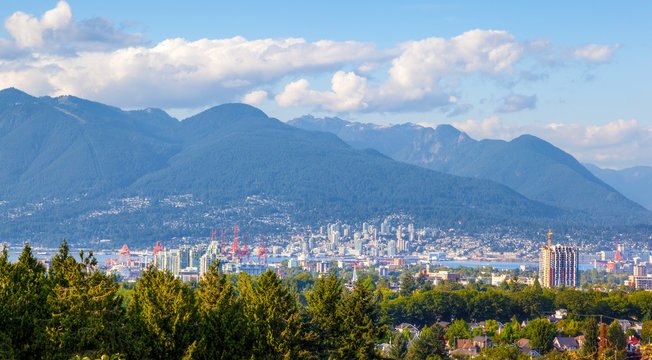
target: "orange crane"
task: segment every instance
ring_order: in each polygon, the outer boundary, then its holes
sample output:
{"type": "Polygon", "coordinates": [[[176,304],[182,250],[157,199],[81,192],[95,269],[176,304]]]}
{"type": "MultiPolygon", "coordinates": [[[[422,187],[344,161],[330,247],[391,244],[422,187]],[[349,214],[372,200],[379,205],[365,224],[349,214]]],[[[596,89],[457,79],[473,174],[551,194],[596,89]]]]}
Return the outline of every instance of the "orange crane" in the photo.
{"type": "Polygon", "coordinates": [[[262,246],[260,250],[259,248],[258,255],[258,263],[260,263],[260,259],[264,254],[265,265],[267,265],[267,253],[265,245],[264,234],[263,232],[262,237],[262,246]]]}

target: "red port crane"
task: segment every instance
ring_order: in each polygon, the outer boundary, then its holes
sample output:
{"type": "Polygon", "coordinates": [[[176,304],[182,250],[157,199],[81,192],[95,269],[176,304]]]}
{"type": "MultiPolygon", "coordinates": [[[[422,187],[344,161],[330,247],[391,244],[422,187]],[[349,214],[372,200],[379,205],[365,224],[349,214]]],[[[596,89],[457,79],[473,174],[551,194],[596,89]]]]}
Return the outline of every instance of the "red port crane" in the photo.
{"type": "Polygon", "coordinates": [[[164,250],[163,246],[161,241],[157,241],[156,245],[153,251],[153,256],[155,257],[157,253],[164,250]]]}

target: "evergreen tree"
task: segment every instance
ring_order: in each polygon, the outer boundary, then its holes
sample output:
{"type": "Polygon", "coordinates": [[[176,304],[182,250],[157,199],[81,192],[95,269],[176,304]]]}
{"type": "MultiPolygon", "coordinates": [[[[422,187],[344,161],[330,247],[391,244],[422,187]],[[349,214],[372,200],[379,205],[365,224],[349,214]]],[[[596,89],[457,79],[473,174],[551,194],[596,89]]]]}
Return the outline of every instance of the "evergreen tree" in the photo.
{"type": "Polygon", "coordinates": [[[1,341],[0,349],[3,353],[3,358],[30,359],[38,359],[43,358],[47,342],[47,335],[45,331],[45,324],[49,317],[49,310],[47,306],[47,297],[51,287],[46,275],[45,269],[33,256],[30,245],[26,244],[16,264],[8,264],[6,248],[0,259],[1,282],[0,287],[0,308],[2,312],[0,319],[1,341]]]}
{"type": "Polygon", "coordinates": [[[513,316],[511,322],[506,324],[505,325],[502,330],[498,335],[498,339],[502,342],[506,344],[512,344],[521,338],[521,328],[520,324],[516,318],[516,316],[513,316]]]}
{"type": "Polygon", "coordinates": [[[250,357],[250,346],[247,342],[249,338],[248,329],[245,321],[242,302],[236,296],[235,288],[225,275],[219,272],[219,262],[210,265],[208,271],[198,283],[197,295],[200,320],[200,329],[201,339],[196,357],[200,359],[244,359],[250,357]]]}
{"type": "Polygon", "coordinates": [[[406,271],[403,275],[400,287],[400,295],[406,297],[412,295],[412,294],[416,288],[415,283],[415,281],[413,275],[408,271],[406,271]]]}
{"type": "Polygon", "coordinates": [[[196,338],[197,326],[196,306],[194,295],[190,288],[175,277],[169,272],[160,271],[152,265],[142,273],[140,280],[135,287],[133,298],[129,305],[128,312],[128,318],[132,331],[131,351],[130,358],[165,359],[180,359],[191,347],[196,338]]]}
{"type": "Polygon", "coordinates": [[[645,340],[649,342],[652,342],[652,320],[648,320],[648,321],[643,322],[641,333],[641,337],[645,340]]]}
{"type": "Polygon", "coordinates": [[[419,338],[413,341],[409,349],[405,359],[412,360],[447,359],[447,354],[445,348],[443,329],[437,323],[430,328],[424,327],[419,338]]]}
{"type": "Polygon", "coordinates": [[[76,262],[74,258],[67,255],[67,246],[64,242],[60,248],[60,252],[56,257],[60,262],[55,262],[56,272],[52,274],[55,286],[48,297],[48,303],[53,315],[46,328],[50,339],[48,359],[68,359],[74,355],[100,356],[104,354],[114,354],[123,351],[124,340],[124,310],[122,306],[122,298],[117,295],[118,287],[113,278],[93,269],[98,263],[91,253],[85,257],[83,251],[79,254],[81,262],[76,262]]]}
{"type": "Polygon", "coordinates": [[[389,357],[394,360],[403,360],[407,354],[408,348],[408,340],[403,333],[398,332],[394,335],[392,343],[389,352],[389,357]]]}
{"type": "Polygon", "coordinates": [[[338,310],[343,300],[344,288],[342,280],[337,277],[336,269],[332,269],[328,276],[319,277],[313,289],[307,294],[308,310],[318,330],[320,341],[323,347],[320,352],[321,357],[327,358],[336,352],[342,336],[342,326],[343,322],[340,316],[341,314],[338,310]]]}
{"type": "Polygon", "coordinates": [[[342,320],[342,328],[343,334],[335,358],[340,359],[375,359],[379,357],[375,350],[375,344],[386,333],[386,328],[379,323],[380,314],[380,310],[376,300],[371,292],[358,280],[352,292],[345,297],[338,308],[338,313],[342,320]]]}
{"type": "Polygon", "coordinates": [[[613,349],[618,352],[624,351],[627,345],[627,341],[625,335],[619,322],[614,320],[607,330],[607,339],[609,347],[613,349]]]}
{"type": "Polygon", "coordinates": [[[298,313],[296,300],[293,295],[282,283],[276,274],[269,269],[258,277],[256,284],[243,272],[238,283],[238,289],[241,293],[247,325],[252,332],[252,359],[284,359],[307,358],[311,356],[310,349],[306,343],[307,336],[302,328],[302,323],[298,313]]]}
{"type": "Polygon", "coordinates": [[[586,322],[584,334],[584,342],[582,348],[582,352],[584,356],[596,359],[598,354],[599,345],[598,332],[598,327],[595,318],[592,317],[588,319],[587,318],[586,322]]]}

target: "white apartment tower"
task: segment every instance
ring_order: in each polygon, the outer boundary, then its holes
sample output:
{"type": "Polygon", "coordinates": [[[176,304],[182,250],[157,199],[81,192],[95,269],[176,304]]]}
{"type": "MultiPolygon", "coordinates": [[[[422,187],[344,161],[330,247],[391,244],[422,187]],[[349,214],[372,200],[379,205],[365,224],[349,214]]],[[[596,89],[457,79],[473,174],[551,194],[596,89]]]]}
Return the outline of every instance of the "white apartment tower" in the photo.
{"type": "Polygon", "coordinates": [[[548,232],[548,246],[542,246],[539,270],[539,281],[542,287],[549,288],[561,286],[572,287],[577,287],[579,282],[578,266],[579,262],[579,250],[573,246],[555,245],[551,245],[551,240],[552,232],[548,232]]]}

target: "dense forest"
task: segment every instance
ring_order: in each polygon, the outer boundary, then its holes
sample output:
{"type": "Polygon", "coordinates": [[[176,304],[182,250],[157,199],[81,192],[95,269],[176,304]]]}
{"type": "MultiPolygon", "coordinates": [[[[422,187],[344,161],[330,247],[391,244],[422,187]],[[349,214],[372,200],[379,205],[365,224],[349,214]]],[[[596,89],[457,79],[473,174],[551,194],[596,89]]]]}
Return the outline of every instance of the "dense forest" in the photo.
{"type": "Polygon", "coordinates": [[[96,263],[92,253],[73,256],[64,240],[48,271],[35,259],[28,244],[16,263],[9,263],[6,248],[0,258],[0,359],[70,359],[106,357],[116,359],[374,359],[386,357],[397,359],[445,359],[449,357],[445,343],[454,348],[455,344],[452,340],[477,335],[467,322],[486,320],[485,334],[495,335],[496,347],[482,352],[484,358],[519,358],[518,350],[510,345],[522,337],[530,337],[534,348],[545,354],[552,348],[552,337],[559,335],[574,336],[582,333],[590,337],[597,325],[595,315],[602,315],[609,326],[610,341],[606,347],[584,349],[585,353],[594,356],[598,350],[620,357],[625,333],[612,318],[633,318],[644,322],[642,337],[648,341],[652,335],[652,292],[636,292],[623,289],[607,293],[569,289],[541,289],[538,285],[526,286],[513,282],[496,287],[473,283],[464,288],[459,283],[446,282],[433,286],[421,276],[402,275],[400,291],[390,291],[388,279],[366,275],[353,284],[347,283],[333,270],[329,274],[317,277],[304,273],[281,279],[272,270],[254,278],[243,273],[237,276],[222,275],[216,263],[197,283],[184,283],[170,274],[149,266],[135,285],[121,284],[112,276],[93,270],[96,263]],[[421,327],[420,337],[414,338],[389,330],[402,322],[410,322],[421,327]],[[557,325],[549,322],[543,317],[558,308],[568,309],[569,317],[557,325]],[[389,352],[382,353],[378,344],[390,343],[389,352]],[[441,321],[453,321],[448,328],[442,327],[441,321]],[[497,334],[499,321],[506,323],[497,334]],[[522,320],[530,321],[521,328],[522,320]]]}

